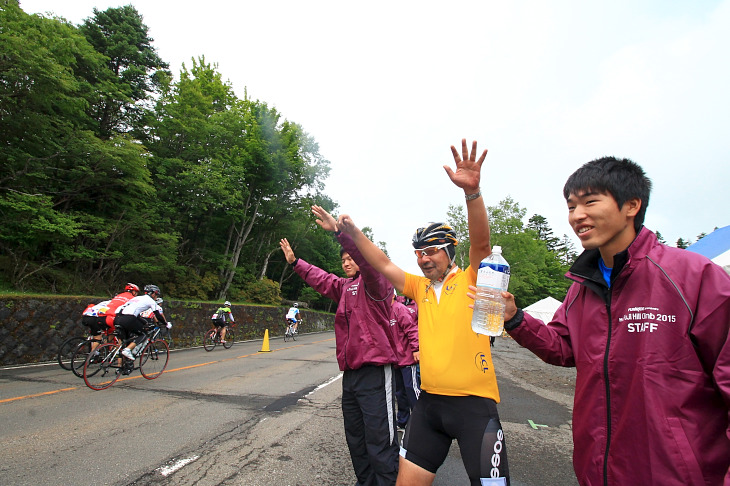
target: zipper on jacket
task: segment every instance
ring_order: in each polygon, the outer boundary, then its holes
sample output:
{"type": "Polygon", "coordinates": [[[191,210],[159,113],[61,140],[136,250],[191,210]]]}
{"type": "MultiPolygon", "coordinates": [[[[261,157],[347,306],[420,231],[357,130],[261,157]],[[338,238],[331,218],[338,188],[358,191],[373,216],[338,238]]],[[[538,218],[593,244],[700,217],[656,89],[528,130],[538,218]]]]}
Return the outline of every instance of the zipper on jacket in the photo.
{"type": "Polygon", "coordinates": [[[609,451],[611,443],[611,400],[608,367],[608,363],[612,332],[611,300],[612,290],[609,288],[606,294],[605,304],[607,309],[608,319],[608,332],[604,357],[604,376],[606,396],[606,414],[607,428],[606,447],[604,455],[603,478],[603,482],[604,486],[608,486],[608,477],[607,479],[609,451]]]}

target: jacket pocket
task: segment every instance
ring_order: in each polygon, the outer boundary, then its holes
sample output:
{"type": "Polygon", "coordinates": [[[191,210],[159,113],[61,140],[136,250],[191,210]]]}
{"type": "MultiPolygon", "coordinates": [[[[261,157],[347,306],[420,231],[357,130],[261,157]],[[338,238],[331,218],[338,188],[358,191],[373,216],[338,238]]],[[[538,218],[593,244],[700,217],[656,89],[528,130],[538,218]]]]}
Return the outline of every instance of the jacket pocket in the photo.
{"type": "Polygon", "coordinates": [[[705,483],[701,468],[698,462],[693,449],[682,426],[681,420],[676,417],[668,417],[667,420],[672,436],[676,445],[680,463],[678,465],[682,464],[687,473],[686,482],[687,485],[704,485],[705,483]]]}

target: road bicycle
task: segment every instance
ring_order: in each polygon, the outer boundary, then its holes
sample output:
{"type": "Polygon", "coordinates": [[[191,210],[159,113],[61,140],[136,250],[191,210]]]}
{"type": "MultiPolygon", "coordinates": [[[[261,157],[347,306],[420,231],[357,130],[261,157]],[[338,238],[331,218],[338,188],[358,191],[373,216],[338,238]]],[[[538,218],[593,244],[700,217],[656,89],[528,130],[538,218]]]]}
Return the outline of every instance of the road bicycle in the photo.
{"type": "Polygon", "coordinates": [[[92,351],[93,343],[96,340],[99,344],[94,351],[95,353],[97,348],[105,343],[119,343],[119,338],[113,333],[109,334],[103,334],[96,337],[101,339],[94,339],[96,336],[90,336],[79,344],[73,352],[70,361],[70,367],[72,372],[79,378],[83,378],[83,372],[84,364],[88,356],[92,351]]]}
{"type": "Polygon", "coordinates": [[[231,324],[230,326],[226,326],[225,342],[221,342],[220,335],[215,327],[205,332],[203,336],[203,346],[205,350],[209,352],[213,350],[218,344],[222,344],[225,349],[229,349],[234,344],[235,338],[235,324],[231,324]]]}
{"type": "MultiPolygon", "coordinates": [[[[88,332],[83,336],[73,336],[63,341],[58,350],[57,355],[57,362],[64,370],[72,370],[72,359],[74,355],[80,347],[84,346],[92,340],[95,337],[88,332]]],[[[103,333],[102,336],[108,337],[110,334],[103,333]]],[[[81,367],[83,367],[83,360],[81,363],[81,367]]]]}
{"type": "Polygon", "coordinates": [[[129,374],[134,370],[139,369],[143,377],[149,380],[155,379],[163,373],[168,363],[169,357],[169,348],[166,341],[159,338],[161,328],[156,325],[145,329],[145,337],[141,343],[134,348],[133,355],[138,349],[142,349],[133,361],[123,356],[121,352],[127,345],[133,341],[134,337],[115,343],[103,344],[97,348],[98,353],[90,353],[87,357],[83,369],[83,377],[87,386],[94,390],[102,390],[108,388],[116,382],[120,376],[129,374]]]}
{"type": "MultiPolygon", "coordinates": [[[[296,333],[294,327],[294,323],[292,322],[288,319],[286,319],[286,328],[284,336],[284,341],[286,342],[288,340],[292,340],[296,341],[296,333]]],[[[298,323],[301,323],[301,320],[299,320],[298,323]]]]}

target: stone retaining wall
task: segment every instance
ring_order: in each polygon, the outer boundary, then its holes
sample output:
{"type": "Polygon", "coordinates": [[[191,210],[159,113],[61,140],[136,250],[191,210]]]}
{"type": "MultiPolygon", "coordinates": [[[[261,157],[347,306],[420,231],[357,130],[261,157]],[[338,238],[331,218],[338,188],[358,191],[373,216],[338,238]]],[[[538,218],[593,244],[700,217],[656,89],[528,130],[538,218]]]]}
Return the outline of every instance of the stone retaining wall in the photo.
{"type": "MultiPolygon", "coordinates": [[[[96,303],[105,299],[97,297],[36,297],[0,296],[0,366],[23,364],[55,360],[59,344],[69,337],[84,334],[85,328],[81,323],[81,313],[89,303],[96,303]]],[[[221,304],[166,300],[162,305],[166,317],[174,324],[171,332],[175,348],[200,345],[202,333],[211,327],[210,317],[221,304]]],[[[267,329],[270,337],[283,335],[285,324],[284,318],[288,307],[233,305],[231,309],[235,319],[236,340],[262,339],[267,329]]],[[[300,333],[328,330],[334,330],[334,315],[301,309],[303,321],[299,328],[300,333]]]]}

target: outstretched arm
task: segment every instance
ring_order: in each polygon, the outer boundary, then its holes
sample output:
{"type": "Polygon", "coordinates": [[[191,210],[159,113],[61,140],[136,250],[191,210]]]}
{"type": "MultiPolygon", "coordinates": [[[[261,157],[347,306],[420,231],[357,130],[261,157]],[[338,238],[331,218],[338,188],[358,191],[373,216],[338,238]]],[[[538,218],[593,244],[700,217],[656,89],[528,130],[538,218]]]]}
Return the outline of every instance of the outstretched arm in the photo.
{"type": "Polygon", "coordinates": [[[462,139],[462,155],[460,156],[456,148],[451,146],[452,152],[456,166],[455,172],[448,166],[444,165],[447,174],[453,183],[464,190],[465,194],[470,244],[470,264],[475,271],[479,268],[480,261],[491,254],[490,231],[487,212],[480,191],[480,172],[488,150],[484,150],[480,157],[476,160],[477,148],[477,142],[473,140],[471,154],[467,148],[466,139],[462,139]]]}
{"type": "Polygon", "coordinates": [[[365,236],[348,215],[341,215],[337,223],[338,228],[352,238],[355,244],[362,255],[372,267],[388,279],[398,292],[402,292],[405,284],[405,272],[393,263],[384,252],[365,236]]]}

